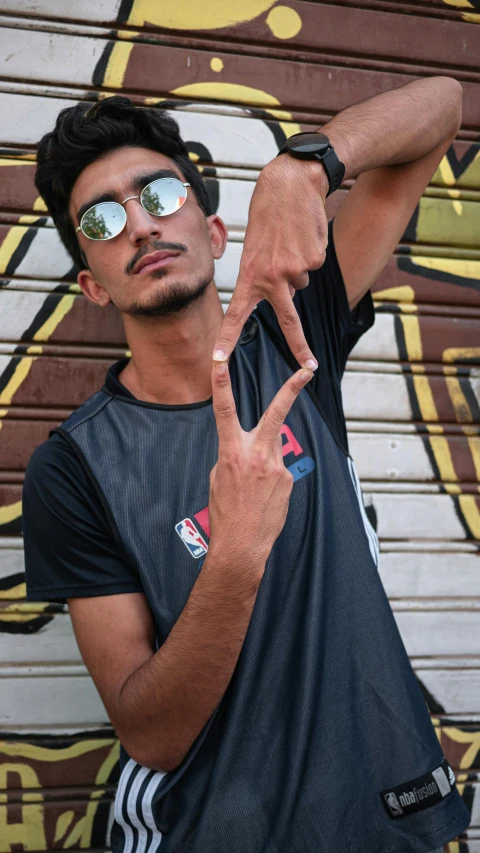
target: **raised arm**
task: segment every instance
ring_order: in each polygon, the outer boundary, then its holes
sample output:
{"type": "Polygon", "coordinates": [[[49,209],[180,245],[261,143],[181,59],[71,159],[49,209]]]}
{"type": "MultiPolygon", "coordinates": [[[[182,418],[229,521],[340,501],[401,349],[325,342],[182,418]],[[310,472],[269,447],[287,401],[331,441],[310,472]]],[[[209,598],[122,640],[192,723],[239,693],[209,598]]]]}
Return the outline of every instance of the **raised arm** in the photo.
{"type": "Polygon", "coordinates": [[[285,522],[293,479],[283,462],[280,429],[296,397],[312,376],[309,371],[300,371],[292,376],[280,390],[254,430],[244,433],[238,421],[230,382],[228,366],[215,365],[212,379],[214,407],[219,438],[219,459],[211,475],[209,510],[211,531],[209,551],[183,611],[160,649],[154,653],[154,622],[144,594],[120,595],[69,600],[70,612],[80,650],[120,739],[130,756],[140,764],[157,770],[172,771],[179,765],[217,706],[226,690],[241,651],[268,556],[285,522]]]}
{"type": "MultiPolygon", "coordinates": [[[[345,179],[358,177],[338,213],[334,225],[335,244],[351,307],[356,304],[380,272],[403,232],[425,187],[460,127],[462,91],[460,84],[450,77],[433,77],[414,81],[403,87],[379,95],[345,110],[319,130],[328,136],[345,168],[345,179]]],[[[307,366],[313,355],[305,339],[299,318],[290,298],[293,291],[308,285],[307,271],[320,267],[324,260],[327,241],[327,224],[324,206],[329,186],[324,168],[319,162],[294,159],[286,152],[268,164],[261,173],[252,198],[238,280],[215,347],[215,359],[228,358],[253,307],[264,297],[272,304],[291,350],[300,365],[307,366]]]]}

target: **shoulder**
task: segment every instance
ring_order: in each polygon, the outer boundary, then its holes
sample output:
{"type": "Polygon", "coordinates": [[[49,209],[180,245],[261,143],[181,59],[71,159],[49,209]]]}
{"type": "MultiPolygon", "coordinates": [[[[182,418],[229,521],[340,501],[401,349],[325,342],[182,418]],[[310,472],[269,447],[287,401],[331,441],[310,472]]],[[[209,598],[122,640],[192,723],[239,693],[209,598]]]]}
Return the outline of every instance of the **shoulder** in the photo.
{"type": "Polygon", "coordinates": [[[91,502],[93,489],[85,470],[73,446],[60,433],[53,433],[47,440],[36,448],[29,461],[26,470],[22,496],[24,517],[41,502],[46,509],[57,510],[61,515],[72,503],[85,502],[91,502]]]}

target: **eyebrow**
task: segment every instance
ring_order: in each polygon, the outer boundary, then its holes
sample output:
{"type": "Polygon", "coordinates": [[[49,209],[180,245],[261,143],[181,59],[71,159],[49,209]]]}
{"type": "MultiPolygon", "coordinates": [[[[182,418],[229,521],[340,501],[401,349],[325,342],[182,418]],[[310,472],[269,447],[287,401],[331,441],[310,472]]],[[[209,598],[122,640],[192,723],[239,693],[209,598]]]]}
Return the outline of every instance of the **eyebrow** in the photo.
{"type": "MultiPolygon", "coordinates": [[[[139,192],[149,183],[164,177],[175,178],[183,183],[182,177],[170,169],[161,169],[153,172],[138,175],[132,179],[131,188],[134,193],[139,192]]],[[[83,216],[90,208],[98,204],[111,201],[119,202],[120,196],[112,190],[107,190],[101,194],[92,197],[81,206],[77,213],[78,224],[80,223],[83,216]]]]}

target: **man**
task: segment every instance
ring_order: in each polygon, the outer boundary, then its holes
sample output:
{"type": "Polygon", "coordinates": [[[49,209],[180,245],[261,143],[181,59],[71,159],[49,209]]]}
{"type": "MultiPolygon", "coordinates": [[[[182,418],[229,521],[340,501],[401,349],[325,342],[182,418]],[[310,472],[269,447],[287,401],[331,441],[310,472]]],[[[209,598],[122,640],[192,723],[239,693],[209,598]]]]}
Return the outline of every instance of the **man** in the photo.
{"type": "Polygon", "coordinates": [[[351,348],[374,321],[370,287],[399,240],[424,189],[460,125],[461,87],[448,77],[419,80],[344,111],[320,130],[329,138],[299,138],[262,171],[253,195],[238,284],[225,319],[214,283],[214,260],[222,256],[228,235],[222,220],[210,211],[208,197],[172,119],[158,111],[133,107],[126,98],[113,97],[88,110],[82,105],[65,110],[40,145],[36,181],[67,248],[82,268],[77,278],[85,297],[103,308],[112,301],[122,315],[131,356],[109,369],[104,388],[86,402],[34,453],[26,475],[24,498],[27,581],[30,600],[67,600],[79,647],[123,746],[112,838],[113,851],[218,853],[429,853],[462,832],[469,820],[436,737],[377,573],[378,544],[364,512],[358,480],[348,449],[339,383],[351,348]],[[343,178],[357,178],[331,229],[327,229],[324,200],[343,178]]]}

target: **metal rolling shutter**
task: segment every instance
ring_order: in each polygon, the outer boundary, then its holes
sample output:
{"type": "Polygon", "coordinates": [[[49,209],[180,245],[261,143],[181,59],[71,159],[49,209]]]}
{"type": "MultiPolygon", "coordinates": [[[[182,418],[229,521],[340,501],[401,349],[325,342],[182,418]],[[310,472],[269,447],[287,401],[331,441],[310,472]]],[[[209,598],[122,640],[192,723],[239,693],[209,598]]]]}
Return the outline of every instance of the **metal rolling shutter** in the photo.
{"type": "MultiPolygon", "coordinates": [[[[352,353],[343,385],[351,448],[363,484],[369,516],[378,529],[382,548],[381,575],[443,746],[474,819],[467,838],[449,845],[449,853],[480,853],[480,560],[480,143],[480,0],[339,0],[335,3],[300,0],[206,0],[202,3],[162,3],[151,0],[84,0],[80,5],[54,0],[0,0],[0,851],[105,848],[118,768],[118,744],[78,653],[65,607],[24,603],[20,487],[28,457],[53,427],[100,385],[108,365],[126,351],[120,322],[114,310],[101,313],[78,292],[72,267],[33,184],[35,145],[63,107],[125,91],[136,101],[174,110],[194,160],[208,178],[209,190],[230,231],[228,250],[217,268],[216,282],[226,304],[234,287],[251,193],[259,170],[274,157],[286,134],[318,127],[340,108],[423,75],[451,74],[464,86],[464,123],[457,140],[440,165],[394,255],[374,287],[378,323],[352,353]]],[[[332,216],[349,186],[328,199],[332,216]]]]}

